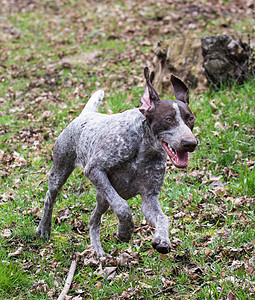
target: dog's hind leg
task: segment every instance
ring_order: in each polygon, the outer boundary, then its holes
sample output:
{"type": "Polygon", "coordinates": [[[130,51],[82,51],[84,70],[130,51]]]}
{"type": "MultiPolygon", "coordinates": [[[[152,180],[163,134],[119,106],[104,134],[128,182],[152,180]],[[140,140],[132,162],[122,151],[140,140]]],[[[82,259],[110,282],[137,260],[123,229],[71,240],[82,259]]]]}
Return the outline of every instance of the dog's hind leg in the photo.
{"type": "Polygon", "coordinates": [[[63,147],[63,139],[59,138],[56,142],[54,147],[53,156],[53,165],[50,171],[49,176],[48,189],[45,200],[43,214],[42,218],[37,229],[37,235],[45,239],[49,239],[51,231],[52,219],[52,214],[57,195],[68,178],[70,174],[71,174],[75,167],[75,154],[72,150],[69,145],[65,143],[68,147],[63,147]]]}
{"type": "Polygon", "coordinates": [[[73,170],[69,168],[65,170],[57,168],[54,164],[50,170],[49,177],[49,183],[44,205],[43,215],[36,232],[38,236],[39,236],[44,239],[49,239],[51,232],[52,218],[52,214],[55,202],[56,202],[56,198],[59,192],[69,176],[73,170]]]}
{"type": "Polygon", "coordinates": [[[107,210],[109,206],[109,204],[105,198],[99,193],[98,192],[96,196],[97,202],[96,207],[93,212],[90,219],[89,226],[91,245],[92,243],[99,257],[105,255],[100,240],[100,231],[101,217],[107,210]]]}

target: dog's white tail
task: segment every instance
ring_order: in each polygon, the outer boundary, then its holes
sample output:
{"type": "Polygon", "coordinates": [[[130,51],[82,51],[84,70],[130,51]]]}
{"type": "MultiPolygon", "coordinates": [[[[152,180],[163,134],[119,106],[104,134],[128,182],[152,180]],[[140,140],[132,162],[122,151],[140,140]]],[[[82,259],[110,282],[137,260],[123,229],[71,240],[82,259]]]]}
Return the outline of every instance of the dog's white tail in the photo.
{"type": "Polygon", "coordinates": [[[91,96],[84,108],[80,115],[82,115],[91,112],[96,112],[100,104],[103,99],[104,95],[104,91],[102,90],[98,90],[91,96]]]}

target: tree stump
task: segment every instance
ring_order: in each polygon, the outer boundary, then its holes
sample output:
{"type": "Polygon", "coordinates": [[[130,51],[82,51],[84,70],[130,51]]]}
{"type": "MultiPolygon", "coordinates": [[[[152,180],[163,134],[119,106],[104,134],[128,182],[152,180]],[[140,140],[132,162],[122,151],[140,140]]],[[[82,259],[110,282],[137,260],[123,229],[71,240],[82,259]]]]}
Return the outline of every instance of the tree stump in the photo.
{"type": "Polygon", "coordinates": [[[203,64],[204,71],[207,78],[209,82],[218,87],[222,84],[230,85],[234,81],[239,83],[243,83],[253,73],[253,69],[254,65],[252,54],[252,48],[250,44],[250,39],[247,44],[241,40],[237,41],[232,37],[228,35],[216,35],[214,36],[202,37],[201,42],[202,54],[204,59],[203,64]]]}
{"type": "Polygon", "coordinates": [[[172,73],[181,78],[191,89],[204,90],[208,87],[208,83],[213,85],[218,88],[223,83],[228,85],[234,81],[241,83],[248,78],[250,74],[254,76],[254,63],[253,54],[254,52],[249,37],[247,42],[237,41],[232,37],[228,35],[217,35],[200,38],[195,36],[179,38],[160,42],[156,45],[155,54],[152,64],[152,68],[154,72],[154,79],[153,83],[155,88],[162,94],[167,94],[171,93],[172,89],[170,81],[170,77],[172,73]]]}
{"type": "Polygon", "coordinates": [[[154,73],[154,77],[153,84],[157,91],[167,94],[171,92],[172,88],[170,80],[170,77],[172,73],[179,77],[191,88],[195,88],[204,89],[207,83],[202,67],[203,59],[201,51],[201,41],[199,37],[191,36],[193,37],[187,38],[181,37],[169,40],[163,42],[159,42],[156,46],[155,57],[154,55],[152,66],[154,73]]]}

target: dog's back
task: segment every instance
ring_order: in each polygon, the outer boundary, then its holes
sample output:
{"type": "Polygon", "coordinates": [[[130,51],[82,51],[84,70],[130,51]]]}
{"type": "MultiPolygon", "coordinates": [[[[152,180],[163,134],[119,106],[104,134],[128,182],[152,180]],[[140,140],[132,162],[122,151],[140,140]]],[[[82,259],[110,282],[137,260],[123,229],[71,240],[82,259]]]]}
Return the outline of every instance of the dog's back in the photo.
{"type": "Polygon", "coordinates": [[[139,148],[145,148],[143,141],[145,137],[144,124],[145,118],[137,108],[128,110],[121,113],[110,115],[95,112],[102,100],[103,95],[103,91],[97,91],[91,97],[80,115],[69,124],[58,137],[55,144],[53,154],[53,160],[57,155],[57,161],[67,162],[71,167],[81,166],[85,169],[88,162],[92,156],[96,156],[99,164],[104,165],[105,170],[109,170],[113,167],[117,168],[127,161],[131,159],[134,155],[139,153],[139,148]]]}

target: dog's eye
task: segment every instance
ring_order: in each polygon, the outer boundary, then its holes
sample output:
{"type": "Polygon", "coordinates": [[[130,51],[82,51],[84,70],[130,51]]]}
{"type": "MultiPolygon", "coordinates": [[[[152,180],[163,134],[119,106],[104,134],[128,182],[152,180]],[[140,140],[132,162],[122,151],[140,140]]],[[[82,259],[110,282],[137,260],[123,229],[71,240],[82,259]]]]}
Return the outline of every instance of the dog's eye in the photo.
{"type": "Polygon", "coordinates": [[[188,120],[189,122],[193,122],[194,121],[194,117],[193,116],[189,116],[188,120]]]}
{"type": "Polygon", "coordinates": [[[169,123],[173,123],[174,122],[174,118],[170,116],[168,116],[167,118],[166,116],[166,121],[169,123]]]}

